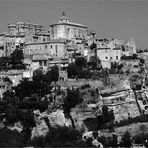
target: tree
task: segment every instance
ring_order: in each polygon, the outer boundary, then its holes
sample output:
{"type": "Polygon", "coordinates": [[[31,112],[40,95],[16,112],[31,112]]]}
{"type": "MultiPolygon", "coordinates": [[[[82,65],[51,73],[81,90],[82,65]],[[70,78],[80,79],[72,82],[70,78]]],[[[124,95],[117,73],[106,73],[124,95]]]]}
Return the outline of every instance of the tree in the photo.
{"type": "Polygon", "coordinates": [[[38,69],[34,71],[33,76],[33,82],[32,80],[33,86],[33,93],[37,93],[39,97],[42,96],[42,91],[41,93],[43,86],[42,88],[43,82],[43,74],[42,70],[38,69]]]}
{"type": "Polygon", "coordinates": [[[1,129],[0,130],[0,147],[23,147],[24,145],[24,139],[22,135],[22,134],[17,131],[13,130],[13,131],[9,129],[5,128],[1,129]]]}
{"type": "Polygon", "coordinates": [[[126,131],[123,136],[122,140],[120,144],[121,147],[130,147],[132,145],[132,141],[130,133],[127,131],[126,131]]]}
{"type": "Polygon", "coordinates": [[[135,135],[134,138],[134,142],[137,144],[144,144],[144,135],[142,134],[138,134],[140,135],[135,135]]]}
{"type": "Polygon", "coordinates": [[[90,70],[86,69],[87,70],[83,70],[78,74],[78,78],[86,78],[87,79],[91,77],[92,76],[92,72],[91,74],[90,70]]]}
{"type": "Polygon", "coordinates": [[[17,86],[13,87],[14,91],[15,89],[15,93],[17,97],[18,99],[19,97],[19,101],[21,101],[26,97],[32,96],[30,95],[34,92],[32,91],[36,88],[33,86],[32,80],[31,82],[28,78],[23,78],[17,86]]]}
{"type": "Polygon", "coordinates": [[[92,50],[96,48],[97,46],[97,44],[93,42],[90,46],[90,50],[92,50]]]}
{"type": "Polygon", "coordinates": [[[1,99],[5,101],[9,104],[10,102],[11,104],[15,104],[17,101],[17,99],[14,92],[12,91],[14,90],[7,90],[7,91],[3,93],[3,98],[1,99]]]}
{"type": "Polygon", "coordinates": [[[29,138],[30,140],[32,128],[36,126],[33,112],[30,110],[28,110],[22,114],[21,118],[21,122],[23,126],[23,130],[22,133],[24,136],[23,136],[25,139],[26,142],[29,138]]]}
{"type": "Polygon", "coordinates": [[[108,106],[104,105],[102,108],[103,122],[106,123],[114,120],[115,116],[114,118],[114,114],[112,110],[110,111],[108,110],[108,106]]]}
{"type": "Polygon", "coordinates": [[[142,111],[140,105],[138,101],[137,92],[135,91],[140,90],[141,90],[141,88],[143,84],[143,78],[140,74],[136,73],[134,73],[134,75],[133,73],[129,79],[130,85],[130,86],[134,93],[135,97],[135,101],[137,105],[140,115],[142,114],[142,111]]]}
{"type": "Polygon", "coordinates": [[[81,69],[83,68],[81,67],[86,67],[86,59],[83,57],[79,57],[77,58],[76,59],[75,64],[81,69]]]}
{"type": "Polygon", "coordinates": [[[8,125],[14,124],[17,120],[18,119],[17,116],[17,106],[13,104],[8,104],[8,105],[5,111],[5,117],[6,121],[5,124],[8,125]]]}
{"type": "Polygon", "coordinates": [[[71,62],[68,66],[68,77],[71,78],[75,78],[76,76],[79,72],[79,68],[76,64],[72,63],[71,62]]]}
{"type": "Polygon", "coordinates": [[[109,76],[109,72],[107,68],[105,69],[102,70],[102,71],[104,83],[104,85],[108,85],[110,82],[109,76]]]}
{"type": "Polygon", "coordinates": [[[24,63],[23,64],[24,59],[24,55],[22,50],[18,48],[16,48],[9,56],[5,57],[0,57],[0,70],[2,70],[6,71],[10,69],[25,69],[26,67],[24,63]]]}
{"type": "Polygon", "coordinates": [[[75,128],[74,122],[70,114],[71,108],[73,108],[77,105],[81,103],[83,100],[81,96],[79,91],[77,90],[68,90],[67,93],[67,95],[64,99],[63,109],[65,114],[66,115],[67,115],[69,119],[70,119],[72,123],[72,127],[75,128]]]}
{"type": "Polygon", "coordinates": [[[15,87],[14,88],[16,95],[19,99],[20,101],[24,99],[25,97],[29,97],[33,98],[35,96],[36,99],[40,97],[42,97],[48,94],[50,94],[51,88],[52,90],[51,81],[51,76],[50,78],[48,74],[43,74],[41,70],[38,70],[34,71],[32,80],[30,80],[27,78],[22,79],[19,84],[15,87]]]}
{"type": "Polygon", "coordinates": [[[30,144],[31,145],[33,145],[35,147],[86,147],[88,146],[85,142],[81,140],[82,134],[78,131],[71,128],[65,127],[57,127],[59,128],[54,128],[49,131],[45,137],[46,138],[42,137],[38,137],[34,138],[30,144]]]}
{"type": "Polygon", "coordinates": [[[87,63],[88,66],[91,66],[92,69],[96,69],[97,64],[97,60],[96,56],[91,56],[89,61],[87,63]]]}
{"type": "Polygon", "coordinates": [[[7,77],[7,76],[2,79],[4,80],[2,81],[7,82],[12,85],[12,82],[9,77],[7,77]]]}
{"type": "Polygon", "coordinates": [[[16,49],[10,54],[9,61],[10,67],[13,69],[25,69],[26,67],[23,62],[24,58],[23,50],[22,50],[18,48],[16,49]]]}
{"type": "Polygon", "coordinates": [[[0,57],[0,71],[5,70],[3,71],[7,71],[9,68],[9,58],[7,57],[0,57]]]}
{"type": "Polygon", "coordinates": [[[112,143],[111,142],[111,147],[118,147],[118,139],[116,134],[111,135],[113,136],[112,143]]]}
{"type": "Polygon", "coordinates": [[[49,74],[52,82],[54,82],[55,88],[56,91],[56,82],[58,81],[59,77],[59,70],[58,66],[53,66],[50,71],[49,73],[51,74],[49,74]]]}

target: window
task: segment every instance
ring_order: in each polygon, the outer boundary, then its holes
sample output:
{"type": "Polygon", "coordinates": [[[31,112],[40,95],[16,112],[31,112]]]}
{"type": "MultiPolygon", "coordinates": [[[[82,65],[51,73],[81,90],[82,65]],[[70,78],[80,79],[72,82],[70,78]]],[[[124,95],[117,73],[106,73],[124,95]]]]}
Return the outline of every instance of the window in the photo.
{"type": "Polygon", "coordinates": [[[50,46],[51,48],[52,50],[52,45],[50,46]]]}
{"type": "Polygon", "coordinates": [[[118,60],[118,56],[116,56],[116,60],[118,60]]]}
{"type": "Polygon", "coordinates": [[[45,45],[45,49],[47,49],[47,45],[45,45]]]}
{"type": "Polygon", "coordinates": [[[39,61],[39,65],[42,66],[42,61],[39,61]]]}
{"type": "Polygon", "coordinates": [[[67,29],[68,35],[69,35],[70,28],[67,29]]]}
{"type": "Polygon", "coordinates": [[[47,61],[44,61],[44,66],[47,66],[47,61]]]}
{"type": "Polygon", "coordinates": [[[56,50],[56,54],[57,52],[57,45],[55,46],[56,50]]]}

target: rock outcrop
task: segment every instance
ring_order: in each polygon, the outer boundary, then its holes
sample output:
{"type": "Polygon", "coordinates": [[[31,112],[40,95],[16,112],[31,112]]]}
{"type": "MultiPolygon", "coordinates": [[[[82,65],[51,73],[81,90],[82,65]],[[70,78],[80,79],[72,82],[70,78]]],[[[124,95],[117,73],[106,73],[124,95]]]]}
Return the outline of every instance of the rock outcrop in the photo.
{"type": "Polygon", "coordinates": [[[95,111],[91,108],[87,108],[89,107],[84,108],[76,107],[77,108],[73,108],[71,111],[71,115],[73,119],[77,130],[81,130],[88,131],[87,127],[85,126],[84,121],[85,120],[88,118],[96,118],[95,111]]]}
{"type": "Polygon", "coordinates": [[[65,116],[63,112],[63,110],[58,110],[54,112],[53,112],[50,114],[45,115],[47,118],[48,116],[49,124],[52,126],[50,127],[64,126],[65,126],[65,120],[66,122],[65,117],[65,116]]]}
{"type": "Polygon", "coordinates": [[[13,131],[14,130],[18,131],[20,133],[23,129],[23,127],[21,123],[20,122],[17,122],[13,125],[11,125],[7,126],[7,128],[13,131]]]}
{"type": "Polygon", "coordinates": [[[46,136],[46,135],[49,131],[49,129],[48,124],[53,128],[55,128],[59,126],[65,126],[66,120],[64,115],[63,110],[58,110],[54,112],[50,113],[49,113],[46,111],[42,113],[41,114],[39,110],[35,110],[37,111],[34,111],[34,116],[36,123],[36,127],[33,128],[32,133],[31,139],[35,138],[33,137],[45,136],[46,136]],[[46,123],[45,118],[49,120],[48,121],[49,123],[46,123]]]}
{"type": "Polygon", "coordinates": [[[37,123],[36,121],[36,127],[34,127],[31,133],[31,139],[36,138],[34,137],[46,136],[46,135],[49,131],[49,129],[47,125],[44,120],[41,120],[41,121],[37,123]]]}

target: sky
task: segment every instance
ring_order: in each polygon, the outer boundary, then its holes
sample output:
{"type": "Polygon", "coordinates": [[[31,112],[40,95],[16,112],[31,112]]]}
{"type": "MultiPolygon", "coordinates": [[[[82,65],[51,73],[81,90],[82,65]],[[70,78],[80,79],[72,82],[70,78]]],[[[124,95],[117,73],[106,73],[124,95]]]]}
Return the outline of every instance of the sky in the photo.
{"type": "Polygon", "coordinates": [[[68,17],[71,22],[79,23],[82,24],[87,25],[89,29],[97,32],[99,37],[114,38],[125,40],[132,38],[135,40],[137,48],[142,48],[140,49],[148,48],[148,0],[0,0],[0,33],[7,31],[7,25],[10,23],[15,23],[19,21],[23,21],[32,23],[41,24],[48,28],[50,24],[56,23],[64,10],[67,17],[68,17]]]}

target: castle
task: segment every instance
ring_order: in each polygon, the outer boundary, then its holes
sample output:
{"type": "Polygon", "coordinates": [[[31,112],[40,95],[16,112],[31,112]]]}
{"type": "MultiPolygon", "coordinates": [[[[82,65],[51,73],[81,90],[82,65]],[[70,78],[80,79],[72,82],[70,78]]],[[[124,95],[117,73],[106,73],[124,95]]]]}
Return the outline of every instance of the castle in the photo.
{"type": "Polygon", "coordinates": [[[133,39],[126,41],[121,41],[117,39],[107,40],[109,39],[100,39],[96,33],[89,30],[87,26],[81,24],[75,23],[70,22],[66,16],[64,11],[61,16],[56,23],[49,25],[49,30],[45,30],[44,26],[39,24],[34,24],[23,22],[18,22],[15,24],[8,24],[8,32],[0,34],[0,56],[7,56],[11,54],[17,47],[21,47],[23,50],[25,59],[24,60],[28,67],[34,70],[40,67],[42,67],[45,71],[48,67],[59,64],[62,70],[66,69],[71,58],[73,53],[78,53],[83,56],[87,56],[89,62],[89,58],[92,53],[95,52],[101,61],[103,67],[110,68],[110,64],[113,60],[119,62],[122,55],[128,55],[136,53],[136,47],[135,43],[133,39]],[[95,51],[90,51],[90,47],[93,42],[97,45],[95,51]]]}

